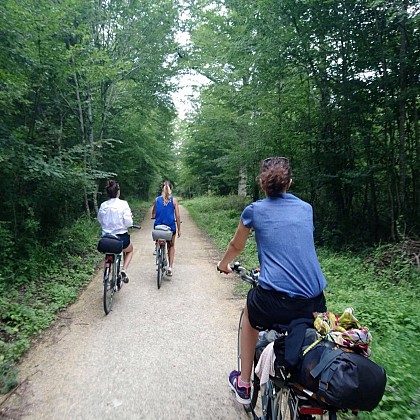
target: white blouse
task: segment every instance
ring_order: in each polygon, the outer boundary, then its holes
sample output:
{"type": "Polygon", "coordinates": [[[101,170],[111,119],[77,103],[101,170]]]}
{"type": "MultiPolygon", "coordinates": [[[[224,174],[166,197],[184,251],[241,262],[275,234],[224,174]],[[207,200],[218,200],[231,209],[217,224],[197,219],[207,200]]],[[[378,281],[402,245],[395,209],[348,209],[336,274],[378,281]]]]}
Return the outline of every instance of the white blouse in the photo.
{"type": "Polygon", "coordinates": [[[119,234],[126,233],[129,227],[133,225],[132,213],[127,201],[116,198],[112,198],[102,203],[98,212],[98,220],[102,227],[103,233],[114,234],[119,234]]]}

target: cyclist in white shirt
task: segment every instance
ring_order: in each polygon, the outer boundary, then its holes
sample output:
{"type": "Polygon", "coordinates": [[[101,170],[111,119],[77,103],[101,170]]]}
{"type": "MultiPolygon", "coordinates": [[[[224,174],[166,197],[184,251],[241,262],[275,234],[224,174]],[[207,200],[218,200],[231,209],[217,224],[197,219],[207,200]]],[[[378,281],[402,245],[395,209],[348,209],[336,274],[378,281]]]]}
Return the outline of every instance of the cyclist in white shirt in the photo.
{"type": "Polygon", "coordinates": [[[130,236],[127,229],[133,225],[133,220],[132,213],[127,201],[120,199],[120,186],[115,180],[109,180],[107,183],[106,189],[109,199],[101,204],[97,217],[102,229],[102,234],[112,234],[118,236],[123,242],[124,265],[121,269],[121,275],[124,282],[128,284],[129,280],[127,270],[133,255],[133,246],[130,240],[130,236]]]}

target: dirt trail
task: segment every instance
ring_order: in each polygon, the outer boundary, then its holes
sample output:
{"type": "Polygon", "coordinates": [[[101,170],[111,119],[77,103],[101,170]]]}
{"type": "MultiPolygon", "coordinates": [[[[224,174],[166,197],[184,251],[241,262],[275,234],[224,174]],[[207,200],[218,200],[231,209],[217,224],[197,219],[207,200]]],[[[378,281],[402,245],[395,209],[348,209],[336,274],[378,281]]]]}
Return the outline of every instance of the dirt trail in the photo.
{"type": "Polygon", "coordinates": [[[238,317],[244,301],[233,297],[233,285],[237,280],[232,277],[228,278],[217,273],[215,267],[218,255],[190,218],[185,208],[181,207],[182,235],[177,239],[174,275],[170,280],[165,277],[160,291],[156,284],[155,258],[152,254],[154,245],[151,238],[152,220],[147,216],[141,230],[131,233],[135,251],[130,270],[130,282],[115,296],[112,313],[105,317],[102,305],[102,281],[100,272],[83,293],[77,303],[61,314],[58,321],[26,356],[20,366],[20,386],[9,395],[0,396],[0,419],[102,419],[249,419],[230,391],[227,382],[227,374],[236,366],[236,338],[238,317]]]}

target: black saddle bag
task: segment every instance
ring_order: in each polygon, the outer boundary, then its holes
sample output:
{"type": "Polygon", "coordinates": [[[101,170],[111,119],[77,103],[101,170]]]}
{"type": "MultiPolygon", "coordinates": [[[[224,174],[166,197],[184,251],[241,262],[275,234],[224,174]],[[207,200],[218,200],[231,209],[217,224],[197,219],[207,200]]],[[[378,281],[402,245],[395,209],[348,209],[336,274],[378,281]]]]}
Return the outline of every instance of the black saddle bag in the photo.
{"type": "Polygon", "coordinates": [[[106,253],[118,254],[122,252],[123,248],[123,241],[118,238],[117,236],[113,235],[105,235],[99,240],[98,244],[97,249],[99,252],[106,253]]]}
{"type": "Polygon", "coordinates": [[[316,394],[318,401],[338,408],[362,411],[372,411],[380,402],[384,393],[386,384],[386,373],[384,369],[369,359],[359,354],[320,344],[307,353],[304,357],[301,365],[293,375],[295,381],[316,394]]]}

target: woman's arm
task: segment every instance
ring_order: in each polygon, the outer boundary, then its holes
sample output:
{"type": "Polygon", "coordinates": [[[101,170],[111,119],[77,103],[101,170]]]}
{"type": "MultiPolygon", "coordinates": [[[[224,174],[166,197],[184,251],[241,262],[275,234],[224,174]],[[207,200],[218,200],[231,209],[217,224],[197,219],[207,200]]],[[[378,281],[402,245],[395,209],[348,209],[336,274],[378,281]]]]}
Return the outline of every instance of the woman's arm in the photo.
{"type": "Polygon", "coordinates": [[[228,264],[241,253],[245,246],[247,239],[249,235],[250,229],[245,226],[241,219],[238,226],[238,227],[234,236],[230,242],[221,261],[219,262],[217,266],[219,270],[226,273],[230,273],[232,271],[228,264]]]}
{"type": "Polygon", "coordinates": [[[178,201],[174,196],[173,200],[175,211],[175,216],[177,228],[177,236],[180,237],[181,233],[181,223],[179,207],[178,201]]]}
{"type": "Polygon", "coordinates": [[[131,227],[133,224],[133,217],[131,209],[127,202],[127,206],[125,208],[124,206],[123,215],[123,222],[125,227],[131,227]]]}
{"type": "Polygon", "coordinates": [[[154,219],[155,219],[156,215],[156,202],[157,198],[155,198],[152,209],[151,218],[154,219]]]}

